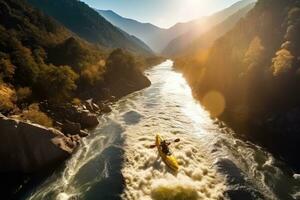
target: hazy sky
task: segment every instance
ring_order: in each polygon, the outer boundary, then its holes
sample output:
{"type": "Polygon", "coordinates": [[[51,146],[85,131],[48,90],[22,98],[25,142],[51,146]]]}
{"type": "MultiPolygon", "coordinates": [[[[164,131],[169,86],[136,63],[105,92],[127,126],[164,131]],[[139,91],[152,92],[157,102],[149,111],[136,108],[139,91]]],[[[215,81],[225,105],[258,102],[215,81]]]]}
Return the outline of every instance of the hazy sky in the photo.
{"type": "Polygon", "coordinates": [[[121,15],[125,17],[131,18],[143,22],[150,22],[161,27],[169,27],[173,25],[178,22],[184,22],[202,16],[208,15],[229,6],[239,0],[82,0],[94,8],[105,10],[112,10],[121,15]]]}

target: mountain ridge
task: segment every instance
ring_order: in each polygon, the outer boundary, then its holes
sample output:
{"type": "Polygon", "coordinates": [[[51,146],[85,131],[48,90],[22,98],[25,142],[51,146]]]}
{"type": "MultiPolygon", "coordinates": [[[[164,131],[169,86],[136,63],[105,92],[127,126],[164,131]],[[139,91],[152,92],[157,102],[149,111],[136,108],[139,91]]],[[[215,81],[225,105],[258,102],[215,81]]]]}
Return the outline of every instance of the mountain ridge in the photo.
{"type": "Polygon", "coordinates": [[[184,34],[196,30],[192,28],[197,25],[199,29],[202,25],[208,27],[201,29],[195,31],[197,32],[204,32],[215,25],[216,25],[232,14],[238,11],[238,9],[256,0],[242,0],[232,5],[209,16],[202,17],[186,22],[180,22],[166,29],[165,28],[161,28],[150,23],[144,23],[137,20],[132,19],[124,17],[118,14],[111,10],[103,10],[97,9],[97,12],[114,25],[120,28],[126,32],[137,37],[146,43],[153,50],[157,53],[161,53],[167,46],[171,41],[184,34]],[[210,23],[206,23],[204,22],[210,18],[210,23]]]}
{"type": "Polygon", "coordinates": [[[191,86],[195,96],[210,113],[213,117],[217,117],[224,121],[242,136],[269,149],[274,154],[290,164],[296,170],[300,171],[300,163],[298,157],[300,139],[298,123],[300,114],[300,86],[300,58],[300,0],[259,0],[253,9],[229,31],[214,42],[207,52],[201,52],[177,58],[176,67],[183,72],[191,86]],[[214,97],[224,105],[217,113],[213,104],[205,98],[214,91],[218,97],[214,97]]]}
{"type": "Polygon", "coordinates": [[[255,3],[251,3],[240,9],[231,15],[229,16],[221,22],[212,27],[208,30],[203,32],[198,35],[197,35],[193,32],[188,32],[171,41],[168,45],[163,51],[162,54],[168,56],[179,56],[182,54],[191,53],[192,49],[195,51],[195,49],[201,50],[201,49],[209,47],[218,37],[220,37],[228,31],[242,18],[255,6],[255,3]]]}
{"type": "Polygon", "coordinates": [[[27,0],[30,4],[37,8],[41,10],[48,15],[54,18],[76,34],[88,41],[108,48],[123,48],[132,52],[146,54],[153,54],[153,51],[143,42],[139,39],[121,31],[96,12],[96,11],[83,2],[75,0],[54,0],[50,1],[44,0],[27,0]],[[68,12],[64,11],[68,10],[68,12]]]}
{"type": "Polygon", "coordinates": [[[184,51],[184,50],[188,45],[189,44],[193,43],[199,36],[208,32],[212,29],[219,24],[223,22],[233,15],[237,13],[242,9],[255,2],[257,0],[243,0],[237,2],[226,8],[213,14],[213,15],[208,16],[204,19],[194,20],[194,21],[189,22],[194,24],[193,25],[191,29],[185,33],[181,35],[169,42],[169,43],[162,52],[165,55],[170,56],[174,56],[175,53],[176,55],[176,51],[181,52],[179,51],[184,51]]]}

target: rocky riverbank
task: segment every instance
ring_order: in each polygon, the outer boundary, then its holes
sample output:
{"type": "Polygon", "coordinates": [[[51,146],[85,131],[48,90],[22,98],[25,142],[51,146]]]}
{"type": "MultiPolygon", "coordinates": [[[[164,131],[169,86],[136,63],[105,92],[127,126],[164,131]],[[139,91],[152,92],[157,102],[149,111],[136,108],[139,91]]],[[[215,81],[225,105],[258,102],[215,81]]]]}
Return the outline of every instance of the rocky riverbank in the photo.
{"type": "Polygon", "coordinates": [[[31,111],[18,108],[15,109],[5,116],[1,114],[0,121],[0,137],[3,144],[0,148],[0,173],[2,177],[9,178],[9,181],[3,180],[0,184],[2,194],[9,199],[14,197],[29,185],[31,185],[47,176],[63,163],[76,149],[80,145],[82,138],[89,135],[88,131],[96,127],[99,123],[98,116],[111,111],[110,105],[121,97],[149,86],[152,83],[140,72],[136,72],[139,74],[133,74],[130,79],[122,79],[114,82],[112,77],[111,82],[106,82],[106,92],[104,96],[103,88],[93,95],[92,91],[96,92],[94,87],[89,91],[89,95],[95,97],[95,99],[77,100],[77,102],[57,103],[50,102],[46,100],[35,104],[36,110],[31,111]],[[47,127],[37,124],[40,122],[46,124],[44,118],[51,121],[51,127],[47,127]]]}

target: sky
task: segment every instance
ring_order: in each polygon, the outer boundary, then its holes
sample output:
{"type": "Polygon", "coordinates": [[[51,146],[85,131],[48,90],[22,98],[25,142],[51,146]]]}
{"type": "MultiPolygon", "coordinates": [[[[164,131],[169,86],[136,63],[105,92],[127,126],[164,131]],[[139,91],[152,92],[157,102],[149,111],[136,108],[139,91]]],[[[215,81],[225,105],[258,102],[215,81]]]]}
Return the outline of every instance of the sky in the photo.
{"type": "Polygon", "coordinates": [[[229,6],[238,1],[239,0],[80,0],[83,1],[92,7],[103,10],[112,10],[118,14],[124,17],[131,18],[143,22],[149,22],[163,28],[168,28],[173,25],[179,22],[184,22],[201,17],[202,16],[206,16],[223,9],[229,6]]]}

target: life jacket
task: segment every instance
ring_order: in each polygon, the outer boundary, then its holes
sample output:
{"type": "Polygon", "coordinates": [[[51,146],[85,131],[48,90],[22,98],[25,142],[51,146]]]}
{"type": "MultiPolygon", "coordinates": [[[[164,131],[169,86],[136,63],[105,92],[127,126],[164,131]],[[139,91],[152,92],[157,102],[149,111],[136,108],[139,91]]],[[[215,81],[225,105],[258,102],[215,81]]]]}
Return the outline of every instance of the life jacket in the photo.
{"type": "Polygon", "coordinates": [[[170,149],[169,151],[168,145],[164,140],[161,144],[161,148],[163,153],[167,155],[170,154],[170,149]]]}

